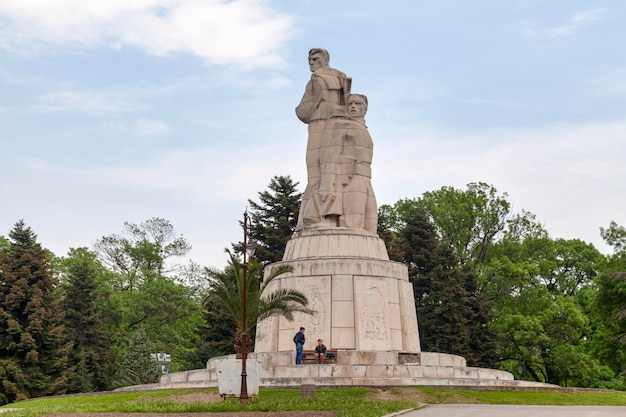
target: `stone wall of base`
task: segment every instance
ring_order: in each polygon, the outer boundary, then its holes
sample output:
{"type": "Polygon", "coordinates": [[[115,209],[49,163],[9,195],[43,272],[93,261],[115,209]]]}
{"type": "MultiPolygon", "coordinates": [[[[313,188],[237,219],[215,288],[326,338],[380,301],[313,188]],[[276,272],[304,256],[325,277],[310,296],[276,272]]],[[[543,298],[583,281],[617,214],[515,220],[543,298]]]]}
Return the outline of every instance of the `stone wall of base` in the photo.
{"type": "Polygon", "coordinates": [[[397,350],[411,352],[420,352],[418,327],[412,285],[409,281],[406,266],[394,262],[372,259],[332,258],[318,258],[277,263],[266,267],[266,276],[279,265],[290,265],[294,271],[275,278],[267,287],[266,292],[287,288],[296,289],[304,293],[309,301],[308,307],[314,311],[313,315],[295,313],[293,322],[277,317],[271,317],[257,324],[255,352],[271,352],[290,351],[294,350],[293,337],[301,326],[306,328],[305,334],[306,338],[305,350],[313,350],[320,338],[328,348],[364,351],[388,351],[397,350]]]}
{"type": "MultiPolygon", "coordinates": [[[[514,380],[513,375],[507,372],[498,370],[465,366],[465,359],[459,356],[429,352],[420,352],[421,363],[402,363],[403,352],[362,352],[338,351],[338,364],[294,365],[294,352],[251,353],[250,358],[260,361],[260,387],[299,387],[304,383],[319,386],[431,386],[462,387],[476,389],[504,389],[540,391],[562,389],[556,385],[525,381],[514,380]]],[[[131,391],[172,388],[204,388],[217,387],[216,361],[230,359],[235,360],[234,354],[209,360],[206,369],[173,373],[162,376],[160,384],[154,384],[122,388],[118,391],[131,391]]]]}

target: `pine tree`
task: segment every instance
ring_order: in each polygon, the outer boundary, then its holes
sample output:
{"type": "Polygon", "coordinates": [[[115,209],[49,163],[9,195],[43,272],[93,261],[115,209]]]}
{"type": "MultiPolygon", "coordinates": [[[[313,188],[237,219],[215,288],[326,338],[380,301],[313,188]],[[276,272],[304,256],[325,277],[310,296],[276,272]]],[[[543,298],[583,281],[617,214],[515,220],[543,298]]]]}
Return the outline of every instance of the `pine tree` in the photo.
{"type": "Polygon", "coordinates": [[[65,294],[62,305],[66,315],[65,321],[67,329],[73,340],[73,348],[70,355],[72,363],[78,364],[79,372],[72,382],[71,391],[76,392],[102,391],[110,389],[114,372],[115,356],[113,351],[114,341],[113,332],[108,329],[110,325],[105,319],[105,309],[107,294],[101,282],[105,273],[104,269],[97,259],[96,255],[83,248],[70,250],[69,257],[63,260],[65,294]]]}
{"type": "Polygon", "coordinates": [[[160,371],[158,368],[158,363],[151,356],[152,352],[151,343],[148,335],[144,328],[140,327],[133,334],[130,339],[118,372],[118,376],[114,385],[118,387],[155,383],[159,381],[160,375],[160,371]]]}
{"type": "Polygon", "coordinates": [[[428,221],[427,215],[423,209],[415,207],[405,217],[405,225],[399,232],[395,244],[395,249],[402,253],[409,270],[409,279],[413,284],[422,350],[463,355],[471,365],[485,365],[492,360],[493,350],[490,335],[486,328],[487,319],[486,308],[479,294],[475,277],[461,269],[451,248],[440,244],[437,238],[434,225],[428,221]]]}
{"type": "Polygon", "coordinates": [[[268,191],[259,192],[259,203],[249,200],[251,211],[252,226],[250,232],[251,238],[257,242],[257,248],[255,254],[255,258],[264,265],[282,260],[286,244],[295,230],[297,222],[302,193],[297,191],[298,183],[294,183],[290,176],[276,176],[271,179],[268,191]]]}
{"type": "Polygon", "coordinates": [[[203,340],[200,348],[202,356],[202,363],[205,364],[207,360],[213,357],[235,353],[234,341],[237,335],[237,326],[235,322],[224,309],[220,308],[213,300],[207,300],[204,307],[203,315],[207,325],[199,331],[203,340]]]}
{"type": "Polygon", "coordinates": [[[26,227],[24,221],[18,221],[9,235],[10,242],[7,249],[0,251],[0,377],[4,401],[13,402],[28,398],[64,393],[75,368],[69,364],[68,354],[73,344],[67,341],[63,324],[63,315],[56,286],[57,282],[53,275],[45,252],[36,241],[36,236],[30,228],[26,227]]]}

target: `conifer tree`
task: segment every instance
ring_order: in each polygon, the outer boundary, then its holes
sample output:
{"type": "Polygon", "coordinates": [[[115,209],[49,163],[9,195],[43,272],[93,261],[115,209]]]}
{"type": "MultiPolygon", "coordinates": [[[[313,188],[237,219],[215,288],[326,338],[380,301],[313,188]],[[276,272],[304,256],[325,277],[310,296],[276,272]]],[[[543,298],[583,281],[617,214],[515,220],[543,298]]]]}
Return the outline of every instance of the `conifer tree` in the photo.
{"type": "Polygon", "coordinates": [[[302,193],[297,191],[298,183],[294,183],[290,176],[275,176],[271,180],[267,190],[259,193],[259,203],[248,199],[251,209],[252,226],[250,232],[251,238],[257,242],[257,248],[255,254],[256,260],[264,265],[282,260],[286,244],[295,230],[297,222],[302,193]]]}
{"type": "Polygon", "coordinates": [[[140,326],[133,334],[130,339],[118,372],[118,376],[115,383],[117,387],[155,383],[159,381],[160,375],[160,371],[158,368],[158,363],[151,356],[152,352],[151,343],[148,335],[144,328],[140,326]]]}
{"type": "Polygon", "coordinates": [[[486,308],[478,291],[476,279],[473,275],[462,270],[451,248],[443,245],[438,241],[434,226],[428,219],[425,211],[417,206],[404,215],[405,224],[399,232],[394,244],[396,250],[403,255],[403,260],[409,267],[409,279],[413,284],[422,350],[463,355],[471,365],[485,365],[492,361],[493,350],[490,336],[486,326],[488,318],[486,308]]]}
{"type": "Polygon", "coordinates": [[[72,346],[66,339],[63,323],[63,315],[56,287],[57,282],[53,275],[45,252],[36,241],[36,234],[20,219],[9,234],[9,244],[7,249],[0,251],[0,381],[2,381],[0,400],[12,402],[34,397],[64,393],[75,368],[68,361],[68,354],[72,346]]]}
{"type": "Polygon", "coordinates": [[[110,389],[114,373],[115,357],[113,350],[115,343],[113,333],[110,329],[111,321],[106,320],[107,311],[105,311],[108,295],[103,282],[105,271],[95,254],[84,248],[70,250],[67,258],[62,261],[64,271],[63,286],[65,293],[62,305],[66,315],[65,321],[67,330],[73,341],[73,348],[70,355],[71,361],[78,366],[79,372],[73,380],[70,389],[74,392],[102,391],[110,389]]]}

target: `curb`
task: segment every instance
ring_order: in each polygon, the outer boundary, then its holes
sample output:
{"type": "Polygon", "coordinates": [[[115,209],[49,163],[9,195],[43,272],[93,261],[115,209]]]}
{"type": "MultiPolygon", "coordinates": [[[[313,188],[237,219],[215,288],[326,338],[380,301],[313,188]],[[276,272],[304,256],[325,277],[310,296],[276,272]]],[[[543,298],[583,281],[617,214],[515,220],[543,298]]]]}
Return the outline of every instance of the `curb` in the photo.
{"type": "Polygon", "coordinates": [[[385,415],[385,416],[382,417],[394,417],[402,415],[415,410],[414,408],[409,408],[407,409],[401,410],[397,412],[385,415]]]}

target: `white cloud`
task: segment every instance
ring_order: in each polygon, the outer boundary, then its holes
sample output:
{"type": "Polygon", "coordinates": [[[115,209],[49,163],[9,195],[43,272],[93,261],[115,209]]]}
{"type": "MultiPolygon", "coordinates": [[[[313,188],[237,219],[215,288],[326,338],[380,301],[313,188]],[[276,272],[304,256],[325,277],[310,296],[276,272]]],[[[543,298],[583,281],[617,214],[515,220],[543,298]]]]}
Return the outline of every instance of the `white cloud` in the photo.
{"type": "MultiPolygon", "coordinates": [[[[211,147],[175,150],[143,163],[118,166],[73,166],[52,164],[39,160],[28,159],[23,161],[28,171],[38,171],[37,177],[44,177],[70,188],[93,187],[115,188],[131,194],[139,191],[160,194],[184,194],[188,200],[197,203],[203,203],[243,201],[254,196],[256,192],[264,189],[273,175],[285,175],[305,169],[299,166],[304,159],[304,155],[297,155],[298,149],[288,149],[286,143],[275,143],[268,146],[249,147],[228,154],[217,144],[215,148],[211,147]],[[278,165],[282,172],[273,172],[278,165]]],[[[160,126],[162,123],[143,119],[144,124],[160,126]]]]}
{"type": "Polygon", "coordinates": [[[622,97],[626,97],[626,66],[621,68],[616,68],[605,71],[604,73],[590,80],[589,84],[596,88],[602,95],[622,97]]]}
{"type": "Polygon", "coordinates": [[[522,30],[522,35],[527,38],[531,39],[546,38],[558,38],[572,36],[576,34],[581,28],[591,23],[605,18],[608,9],[603,7],[578,12],[571,16],[567,24],[563,25],[545,28],[527,27],[522,30]]]}
{"type": "Polygon", "coordinates": [[[56,45],[66,48],[71,47],[79,49],[104,45],[115,48],[127,46],[137,47],[155,55],[165,56],[176,53],[190,53],[204,59],[207,63],[225,65],[234,64],[249,68],[279,65],[283,62],[277,51],[293,32],[292,21],[289,16],[275,12],[265,0],[117,0],[97,1],[75,0],[0,0],[0,46],[14,51],[43,49],[56,45]]]}
{"type": "Polygon", "coordinates": [[[136,121],[134,128],[134,133],[140,136],[148,136],[161,135],[170,133],[170,127],[165,123],[159,121],[143,118],[141,118],[136,121]]]}
{"type": "Polygon", "coordinates": [[[42,112],[69,111],[82,111],[90,113],[118,112],[123,111],[130,111],[136,109],[137,105],[127,100],[123,97],[118,96],[104,92],[94,91],[60,91],[41,95],[37,98],[38,104],[35,109],[42,112]]]}

